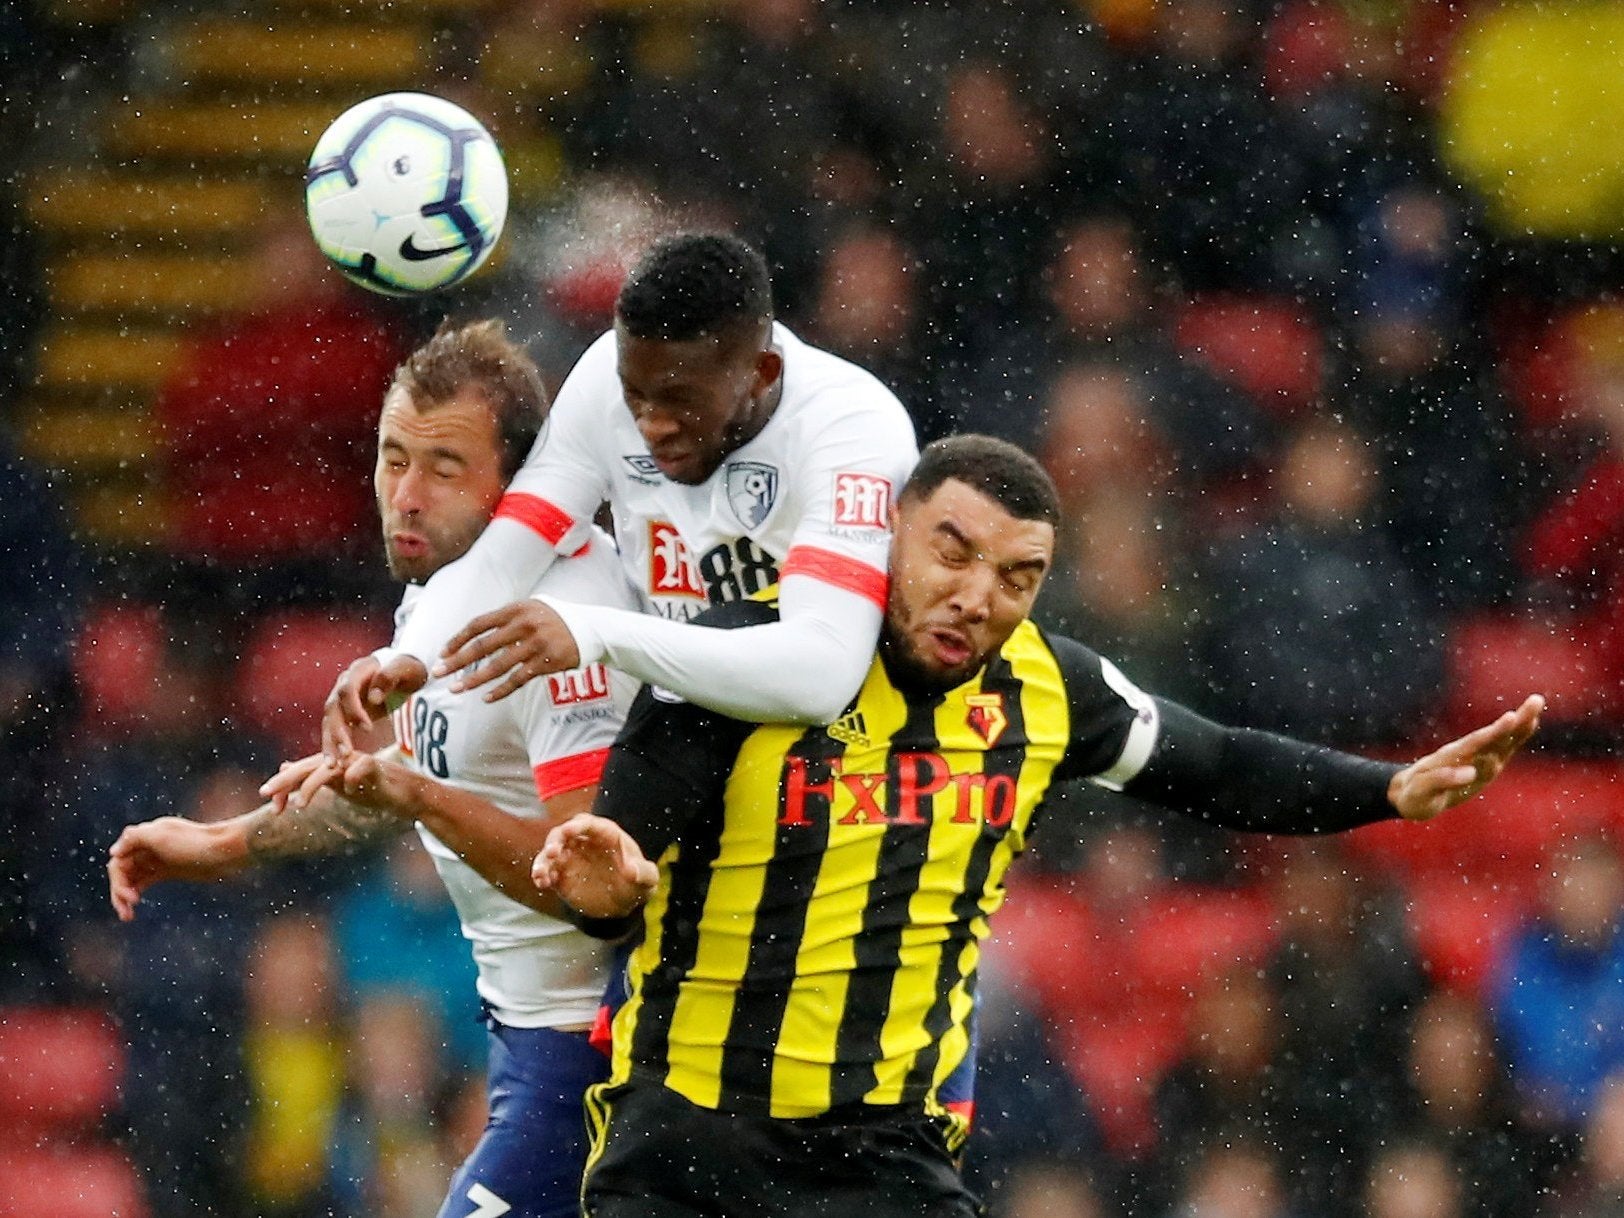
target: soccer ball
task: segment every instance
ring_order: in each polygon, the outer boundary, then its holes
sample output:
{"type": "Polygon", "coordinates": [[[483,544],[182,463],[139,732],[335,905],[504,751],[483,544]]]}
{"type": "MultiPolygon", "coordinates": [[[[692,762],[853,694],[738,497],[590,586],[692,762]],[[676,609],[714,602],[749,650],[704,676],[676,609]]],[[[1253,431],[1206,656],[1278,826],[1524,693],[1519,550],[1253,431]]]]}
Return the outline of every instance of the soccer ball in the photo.
{"type": "Polygon", "coordinates": [[[342,113],[319,138],[306,173],[306,210],[312,233],[321,251],[350,279],[370,290],[406,297],[447,287],[467,277],[488,258],[501,232],[507,212],[508,186],[502,155],[485,127],[459,106],[424,93],[392,93],[367,100],[342,113]]]}

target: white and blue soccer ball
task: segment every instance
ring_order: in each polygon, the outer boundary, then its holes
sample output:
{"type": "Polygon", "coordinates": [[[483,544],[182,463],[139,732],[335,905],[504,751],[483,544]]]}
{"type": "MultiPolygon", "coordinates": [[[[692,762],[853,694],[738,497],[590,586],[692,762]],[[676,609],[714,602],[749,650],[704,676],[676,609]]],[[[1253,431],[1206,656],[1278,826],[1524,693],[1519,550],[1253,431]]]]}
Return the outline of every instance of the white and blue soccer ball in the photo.
{"type": "Polygon", "coordinates": [[[469,113],[448,101],[422,93],[392,93],[367,100],[342,113],[318,139],[306,173],[306,209],[311,230],[320,249],[351,281],[388,295],[408,296],[446,288],[468,277],[489,257],[503,229],[508,205],[508,181],[501,153],[488,131],[469,113]]]}

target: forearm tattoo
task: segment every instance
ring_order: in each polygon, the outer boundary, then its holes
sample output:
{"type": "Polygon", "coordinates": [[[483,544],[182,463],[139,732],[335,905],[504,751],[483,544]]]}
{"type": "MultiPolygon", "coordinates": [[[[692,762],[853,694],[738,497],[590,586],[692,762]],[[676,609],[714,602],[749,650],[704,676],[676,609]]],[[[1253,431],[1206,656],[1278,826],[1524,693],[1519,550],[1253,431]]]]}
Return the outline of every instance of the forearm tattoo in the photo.
{"type": "Polygon", "coordinates": [[[249,855],[258,863],[313,856],[353,854],[406,832],[410,823],[383,811],[358,805],[324,788],[305,807],[277,812],[267,805],[256,811],[246,837],[249,855]]]}

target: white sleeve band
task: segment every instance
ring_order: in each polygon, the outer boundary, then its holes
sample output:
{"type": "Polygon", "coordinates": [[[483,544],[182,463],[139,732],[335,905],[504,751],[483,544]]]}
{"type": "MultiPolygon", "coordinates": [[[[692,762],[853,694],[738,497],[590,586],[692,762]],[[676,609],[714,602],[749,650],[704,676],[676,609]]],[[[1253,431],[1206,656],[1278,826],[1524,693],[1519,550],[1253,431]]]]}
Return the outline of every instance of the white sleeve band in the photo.
{"type": "Polygon", "coordinates": [[[399,653],[410,654],[432,670],[447,641],[473,618],[525,597],[558,555],[556,548],[528,527],[512,519],[493,518],[466,555],[440,569],[428,581],[394,644],[399,653]]]}
{"type": "Polygon", "coordinates": [[[873,660],[882,617],[879,606],[857,594],[806,576],[789,576],[781,583],[780,621],[728,630],[707,628],[623,610],[576,606],[560,611],[588,662],[589,648],[601,648],[603,662],[646,683],[662,687],[688,701],[745,721],[825,723],[837,717],[858,691],[873,660]],[[575,624],[589,617],[579,634],[575,624]]]}

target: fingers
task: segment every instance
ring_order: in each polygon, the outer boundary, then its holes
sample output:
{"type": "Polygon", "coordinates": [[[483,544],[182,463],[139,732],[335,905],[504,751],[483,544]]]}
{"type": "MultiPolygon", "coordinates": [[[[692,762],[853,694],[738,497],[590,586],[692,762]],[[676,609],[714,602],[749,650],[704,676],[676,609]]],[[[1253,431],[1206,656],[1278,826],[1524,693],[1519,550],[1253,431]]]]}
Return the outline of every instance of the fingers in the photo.
{"type": "Polygon", "coordinates": [[[505,677],[496,685],[483,695],[483,700],[488,703],[496,702],[514,693],[546,670],[544,664],[535,664],[532,659],[526,658],[520,660],[507,670],[505,677]]]}
{"type": "Polygon", "coordinates": [[[438,663],[433,666],[433,675],[442,676],[462,670],[490,656],[523,635],[517,620],[522,605],[509,605],[477,617],[449,640],[438,663]]]}
{"type": "Polygon", "coordinates": [[[108,874],[110,899],[119,920],[125,922],[133,921],[136,907],[140,900],[140,888],[134,883],[127,856],[112,857],[106,865],[108,874]]]}
{"type": "Polygon", "coordinates": [[[322,754],[310,754],[309,757],[301,757],[295,762],[283,762],[276,772],[260,786],[260,795],[271,801],[271,805],[279,812],[286,809],[289,798],[305,784],[314,771],[326,764],[326,757],[322,754]]]}

